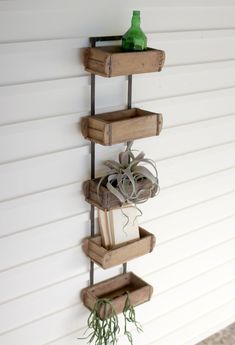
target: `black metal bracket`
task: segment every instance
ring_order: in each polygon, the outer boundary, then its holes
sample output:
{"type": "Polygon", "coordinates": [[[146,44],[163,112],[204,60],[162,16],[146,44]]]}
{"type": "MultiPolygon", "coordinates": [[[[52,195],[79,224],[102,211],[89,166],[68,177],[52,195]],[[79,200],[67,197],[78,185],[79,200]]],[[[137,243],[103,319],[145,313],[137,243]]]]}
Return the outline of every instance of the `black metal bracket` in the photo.
{"type": "MultiPolygon", "coordinates": [[[[96,43],[99,42],[104,42],[121,40],[122,36],[118,35],[116,36],[108,36],[94,37],[90,37],[90,41],[91,47],[96,47],[96,43]]],[[[91,105],[90,103],[91,108],[90,113],[91,111],[91,116],[95,116],[95,74],[91,74],[91,105]]],[[[95,142],[91,142],[91,179],[95,179],[95,142]]],[[[128,86],[127,105],[128,109],[131,109],[132,105],[132,75],[128,75],[128,86]]],[[[90,221],[91,229],[90,227],[91,236],[94,237],[95,233],[95,209],[93,205],[91,205],[90,214],[90,221]]],[[[90,264],[90,285],[94,285],[94,263],[91,259],[90,264]]],[[[127,263],[123,263],[123,273],[124,275],[127,271],[127,263]]]]}

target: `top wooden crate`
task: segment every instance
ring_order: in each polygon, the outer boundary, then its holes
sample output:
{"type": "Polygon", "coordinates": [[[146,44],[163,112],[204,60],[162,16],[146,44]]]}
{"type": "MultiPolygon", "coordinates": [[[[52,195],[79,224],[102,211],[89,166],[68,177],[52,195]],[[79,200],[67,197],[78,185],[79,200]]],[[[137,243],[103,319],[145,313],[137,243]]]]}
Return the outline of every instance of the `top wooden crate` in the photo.
{"type": "Polygon", "coordinates": [[[110,77],[143,73],[154,72],[160,72],[164,64],[165,58],[165,53],[164,51],[151,48],[147,48],[147,50],[143,51],[136,51],[126,52],[122,50],[121,46],[102,46],[104,47],[87,48],[85,52],[85,60],[84,62],[86,71],[95,74],[105,77],[110,77]]]}

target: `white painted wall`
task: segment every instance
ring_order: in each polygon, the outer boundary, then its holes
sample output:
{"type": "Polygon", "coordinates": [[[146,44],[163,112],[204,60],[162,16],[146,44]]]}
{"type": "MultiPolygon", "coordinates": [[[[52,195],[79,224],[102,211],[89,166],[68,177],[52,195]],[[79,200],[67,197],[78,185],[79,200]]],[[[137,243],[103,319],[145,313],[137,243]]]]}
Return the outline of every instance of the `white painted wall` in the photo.
{"type": "MultiPolygon", "coordinates": [[[[89,113],[89,75],[84,71],[81,58],[82,48],[88,46],[88,36],[122,34],[128,29],[132,8],[140,9],[142,13],[142,26],[148,36],[150,46],[164,49],[167,55],[166,66],[161,73],[134,76],[133,84],[133,99],[136,106],[164,113],[164,128],[160,137],[137,140],[135,146],[157,161],[161,185],[161,194],[143,206],[142,225],[157,236],[157,247],[153,253],[131,262],[127,267],[154,285],[155,293],[151,302],[138,307],[137,315],[144,327],[144,334],[135,335],[135,345],[193,345],[205,337],[235,320],[235,216],[234,170],[235,156],[235,2],[231,0],[181,0],[148,0],[110,1],[55,0],[39,1],[31,0],[5,1],[0,2],[0,146],[0,216],[0,345],[73,345],[86,343],[75,339],[85,327],[88,312],[81,303],[78,292],[89,283],[89,262],[81,250],[81,240],[89,234],[89,206],[85,203],[81,191],[81,182],[89,177],[89,143],[82,138],[78,125],[80,117],[89,113]]],[[[97,111],[125,108],[127,80],[123,77],[108,79],[97,78],[97,111]]],[[[102,159],[115,156],[121,145],[110,148],[97,147],[97,171],[100,171],[102,159]]],[[[96,268],[95,280],[99,281],[120,272],[122,268],[118,267],[106,271],[96,268]]],[[[126,340],[121,338],[120,345],[126,345],[126,340]]]]}

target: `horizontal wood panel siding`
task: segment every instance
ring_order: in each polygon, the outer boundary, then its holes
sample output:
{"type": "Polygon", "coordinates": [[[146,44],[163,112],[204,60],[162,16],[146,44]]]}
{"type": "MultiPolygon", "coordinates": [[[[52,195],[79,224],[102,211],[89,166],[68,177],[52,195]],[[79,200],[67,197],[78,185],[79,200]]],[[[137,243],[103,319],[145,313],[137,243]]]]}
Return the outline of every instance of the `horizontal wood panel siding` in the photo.
{"type": "MultiPolygon", "coordinates": [[[[14,1],[2,0],[0,4],[0,193],[0,345],[75,345],[84,331],[89,313],[81,303],[80,290],[89,284],[89,262],[82,250],[82,239],[89,235],[89,207],[82,194],[82,184],[90,175],[90,145],[81,135],[80,118],[89,114],[90,100],[90,79],[83,67],[84,48],[89,45],[89,36],[120,34],[128,29],[132,8],[141,9],[142,26],[148,37],[149,46],[166,50],[166,64],[161,73],[152,73],[133,76],[133,106],[163,114],[164,124],[161,136],[136,140],[134,146],[156,161],[161,187],[160,195],[140,206],[144,213],[140,220],[141,226],[156,235],[157,245],[153,253],[129,262],[128,269],[142,277],[155,287],[152,301],[136,308],[137,317],[144,327],[144,334],[137,334],[133,329],[134,345],[193,345],[235,320],[235,116],[235,29],[234,25],[235,5],[233,1],[185,0],[178,1],[162,0],[131,0],[122,4],[111,1],[52,0],[40,2],[24,0],[14,1]]],[[[98,113],[126,108],[127,77],[105,79],[97,76],[96,108],[98,113]]],[[[124,146],[119,144],[112,147],[97,146],[96,173],[101,174],[104,170],[102,163],[106,159],[113,159],[124,146]]],[[[105,271],[95,266],[96,283],[121,272],[121,266],[105,271]]],[[[128,340],[121,336],[119,344],[126,345],[128,340]]],[[[78,343],[86,345],[87,339],[78,343]]]]}

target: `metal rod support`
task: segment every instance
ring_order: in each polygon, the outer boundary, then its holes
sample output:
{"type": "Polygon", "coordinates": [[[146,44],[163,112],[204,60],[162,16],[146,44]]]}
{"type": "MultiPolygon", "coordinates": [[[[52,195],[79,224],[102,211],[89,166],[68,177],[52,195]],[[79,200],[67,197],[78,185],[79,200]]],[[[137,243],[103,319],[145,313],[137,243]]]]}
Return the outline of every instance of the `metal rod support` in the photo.
{"type": "Polygon", "coordinates": [[[92,261],[90,261],[90,285],[91,287],[94,283],[94,262],[92,261]]]}
{"type": "MultiPolygon", "coordinates": [[[[128,75],[128,90],[127,101],[127,105],[128,109],[131,109],[132,107],[132,75],[128,75]]],[[[123,266],[123,273],[124,275],[127,271],[127,263],[124,263],[123,266]]]]}
{"type": "Polygon", "coordinates": [[[128,109],[131,109],[132,105],[132,75],[128,75],[128,100],[127,98],[128,109]]]}
{"type": "MultiPolygon", "coordinates": [[[[91,116],[95,116],[95,74],[91,74],[91,116]]],[[[91,142],[91,172],[90,170],[91,179],[95,179],[95,142],[91,142]]],[[[92,238],[95,234],[95,209],[93,205],[91,205],[90,212],[90,229],[92,238]]],[[[94,285],[94,262],[90,260],[90,285],[94,285]]]]}

